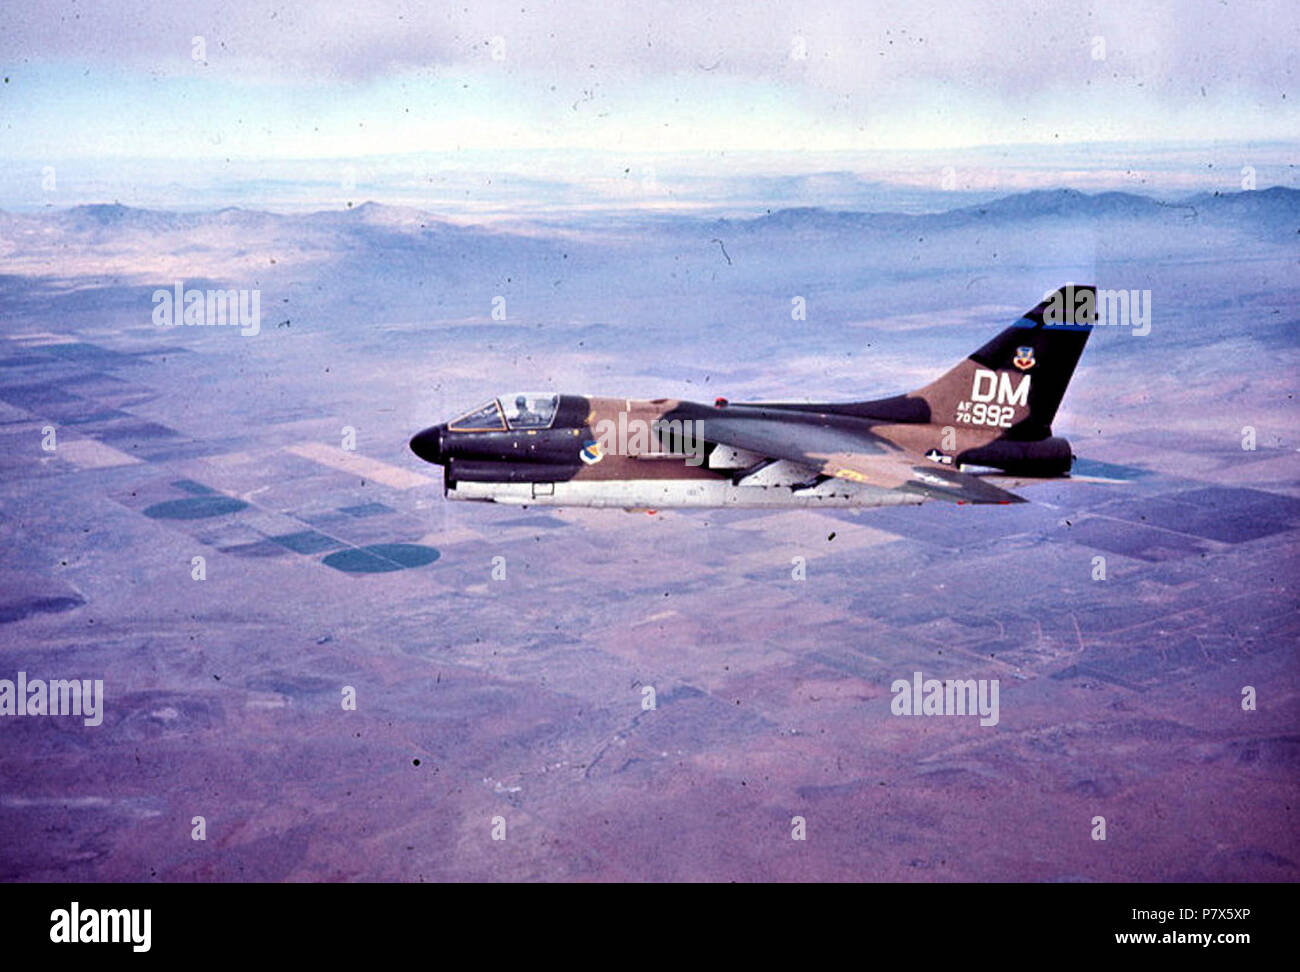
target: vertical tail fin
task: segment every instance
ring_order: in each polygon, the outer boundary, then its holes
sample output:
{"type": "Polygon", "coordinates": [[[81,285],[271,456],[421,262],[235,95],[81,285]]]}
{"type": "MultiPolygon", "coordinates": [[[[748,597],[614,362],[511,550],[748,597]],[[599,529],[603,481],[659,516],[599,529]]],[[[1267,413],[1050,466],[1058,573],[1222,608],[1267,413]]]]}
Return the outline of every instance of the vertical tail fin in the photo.
{"type": "Polygon", "coordinates": [[[1032,442],[1051,436],[1051,426],[1095,321],[1095,287],[1068,285],[1046,296],[1043,301],[940,378],[906,397],[922,399],[928,404],[931,422],[1001,431],[1001,438],[1032,442]]]}

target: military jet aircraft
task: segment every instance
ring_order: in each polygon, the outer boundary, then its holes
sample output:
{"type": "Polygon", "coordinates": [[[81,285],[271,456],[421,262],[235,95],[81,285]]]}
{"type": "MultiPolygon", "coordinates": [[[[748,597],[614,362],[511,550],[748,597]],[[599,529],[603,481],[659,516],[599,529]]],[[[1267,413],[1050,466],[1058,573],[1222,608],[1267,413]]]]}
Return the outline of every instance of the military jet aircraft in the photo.
{"type": "Polygon", "coordinates": [[[422,430],[411,439],[410,448],[420,458],[443,466],[446,497],[511,504],[655,509],[678,507],[867,507],[939,501],[984,504],[1025,502],[1004,487],[1069,476],[1073,458],[1069,442],[1052,434],[1051,425],[1095,321],[1095,287],[1066,285],[936,380],[913,392],[876,400],[833,404],[732,403],[719,397],[712,405],[672,399],[635,400],[549,393],[523,393],[495,398],[449,422],[422,430]]]}

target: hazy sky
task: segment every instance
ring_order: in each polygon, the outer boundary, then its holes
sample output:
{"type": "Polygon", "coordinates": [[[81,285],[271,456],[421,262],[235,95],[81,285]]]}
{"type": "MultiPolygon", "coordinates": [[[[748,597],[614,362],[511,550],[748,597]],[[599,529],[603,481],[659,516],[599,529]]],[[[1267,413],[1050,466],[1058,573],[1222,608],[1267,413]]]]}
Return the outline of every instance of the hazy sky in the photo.
{"type": "Polygon", "coordinates": [[[369,0],[331,5],[159,0],[140,3],[8,3],[0,36],[0,63],[8,76],[3,105],[6,156],[89,154],[333,156],[417,149],[538,147],[743,149],[925,147],[1053,140],[1290,138],[1300,129],[1295,81],[1300,43],[1300,7],[1293,1],[1059,4],[1045,11],[1041,2],[930,4],[915,2],[665,3],[652,0],[540,3],[535,0],[422,4],[369,0]],[[194,61],[195,37],[203,38],[203,59],[194,61]]]}
{"type": "Polygon", "coordinates": [[[1051,5],[1020,0],[934,4],[919,2],[666,2],[612,0],[416,3],[365,0],[329,5],[258,2],[6,2],[0,31],[0,160],[147,159],[202,161],[353,158],[389,153],[501,153],[515,164],[545,150],[552,164],[566,152],[705,153],[717,169],[770,151],[783,157],[1031,143],[1044,146],[1117,141],[1184,144],[1294,142],[1300,128],[1295,81],[1300,43],[1300,7],[1295,0],[1064,3],[1051,5]]]}

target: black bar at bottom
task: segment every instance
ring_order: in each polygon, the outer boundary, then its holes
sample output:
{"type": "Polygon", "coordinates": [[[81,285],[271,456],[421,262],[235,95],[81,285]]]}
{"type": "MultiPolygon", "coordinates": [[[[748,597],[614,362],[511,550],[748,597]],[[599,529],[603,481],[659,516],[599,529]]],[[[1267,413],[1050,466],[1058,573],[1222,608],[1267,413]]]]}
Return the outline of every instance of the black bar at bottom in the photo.
{"type": "Polygon", "coordinates": [[[734,959],[749,954],[766,958],[775,944],[811,949],[809,960],[829,948],[866,958],[885,954],[998,962],[1006,959],[1095,954],[1184,957],[1194,952],[1229,961],[1262,945],[1276,950],[1290,939],[1295,893],[1292,885],[1135,884],[1131,885],[618,885],[276,885],[0,884],[0,936],[7,960],[34,953],[40,958],[141,960],[197,957],[203,959],[375,960],[390,949],[412,949],[421,962],[661,961],[688,948],[734,959]]]}

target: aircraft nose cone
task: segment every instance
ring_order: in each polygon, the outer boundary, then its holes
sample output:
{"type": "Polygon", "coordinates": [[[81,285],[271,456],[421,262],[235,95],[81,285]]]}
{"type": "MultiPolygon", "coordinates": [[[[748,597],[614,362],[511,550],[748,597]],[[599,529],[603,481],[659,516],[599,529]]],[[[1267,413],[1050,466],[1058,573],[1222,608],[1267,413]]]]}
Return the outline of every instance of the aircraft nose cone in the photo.
{"type": "Polygon", "coordinates": [[[434,426],[417,433],[410,441],[409,445],[413,453],[426,462],[435,463],[442,463],[442,426],[434,426]]]}

